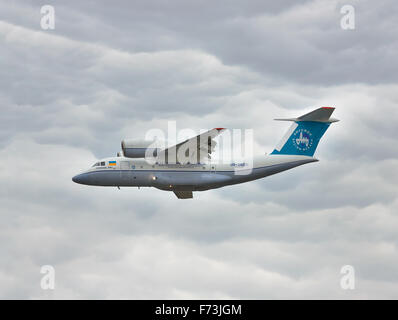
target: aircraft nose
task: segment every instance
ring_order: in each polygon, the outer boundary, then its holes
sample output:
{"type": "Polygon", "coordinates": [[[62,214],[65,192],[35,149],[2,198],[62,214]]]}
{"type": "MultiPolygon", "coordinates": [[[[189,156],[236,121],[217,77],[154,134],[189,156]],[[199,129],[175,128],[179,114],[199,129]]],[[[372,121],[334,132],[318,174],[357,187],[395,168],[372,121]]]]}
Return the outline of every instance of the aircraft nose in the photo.
{"type": "Polygon", "coordinates": [[[84,174],[79,174],[72,177],[72,181],[76,183],[83,184],[84,184],[88,181],[85,180],[87,180],[84,174]]]}

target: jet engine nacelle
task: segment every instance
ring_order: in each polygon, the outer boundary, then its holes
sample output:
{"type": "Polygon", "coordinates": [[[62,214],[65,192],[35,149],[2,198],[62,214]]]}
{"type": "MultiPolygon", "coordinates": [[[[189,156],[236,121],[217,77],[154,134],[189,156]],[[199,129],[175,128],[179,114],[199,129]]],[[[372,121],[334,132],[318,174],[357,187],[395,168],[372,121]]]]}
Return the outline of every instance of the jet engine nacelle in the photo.
{"type": "Polygon", "coordinates": [[[154,148],[155,142],[156,141],[152,140],[126,139],[121,142],[121,146],[123,153],[124,157],[135,158],[145,158],[147,153],[148,154],[155,157],[160,149],[155,147],[154,148]]]}

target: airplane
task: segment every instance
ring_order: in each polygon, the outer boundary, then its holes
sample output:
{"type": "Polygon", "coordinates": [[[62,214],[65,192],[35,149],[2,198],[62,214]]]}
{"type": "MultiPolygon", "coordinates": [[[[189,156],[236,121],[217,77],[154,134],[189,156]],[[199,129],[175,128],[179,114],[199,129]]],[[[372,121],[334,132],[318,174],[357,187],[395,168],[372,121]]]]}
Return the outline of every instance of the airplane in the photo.
{"type": "Polygon", "coordinates": [[[105,158],[96,162],[91,168],[73,177],[72,181],[83,185],[122,187],[154,187],[161,190],[172,191],[180,199],[192,199],[194,191],[203,191],[246,182],[262,178],[309,163],[319,161],[313,156],[321,138],[331,124],[340,120],[331,117],[335,107],[322,107],[296,118],[280,119],[276,120],[293,122],[281,141],[270,154],[254,158],[252,167],[244,174],[237,174],[237,167],[241,164],[231,163],[215,163],[206,159],[210,159],[216,143],[214,139],[226,129],[224,128],[215,128],[168,148],[162,149],[141,141],[127,140],[122,140],[122,152],[118,153],[116,157],[105,158]],[[179,161],[178,154],[187,156],[183,162],[179,161]]]}

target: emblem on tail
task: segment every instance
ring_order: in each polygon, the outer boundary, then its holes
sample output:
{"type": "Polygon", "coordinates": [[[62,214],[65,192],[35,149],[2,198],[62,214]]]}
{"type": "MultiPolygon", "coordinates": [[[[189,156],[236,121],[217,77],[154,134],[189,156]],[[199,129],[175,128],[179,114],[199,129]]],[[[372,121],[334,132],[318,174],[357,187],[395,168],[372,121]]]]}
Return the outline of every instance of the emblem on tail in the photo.
{"type": "Polygon", "coordinates": [[[302,151],[308,150],[312,145],[313,141],[311,132],[309,130],[305,129],[299,129],[294,132],[293,137],[293,143],[296,148],[302,151]]]}

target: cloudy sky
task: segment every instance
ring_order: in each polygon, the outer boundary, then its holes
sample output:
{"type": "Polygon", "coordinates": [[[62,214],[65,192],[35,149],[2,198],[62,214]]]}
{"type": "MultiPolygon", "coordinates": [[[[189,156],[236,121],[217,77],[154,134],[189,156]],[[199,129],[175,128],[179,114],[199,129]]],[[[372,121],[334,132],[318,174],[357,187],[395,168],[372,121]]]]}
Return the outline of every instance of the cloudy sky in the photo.
{"type": "Polygon", "coordinates": [[[398,145],[396,134],[398,119],[398,6],[396,1],[325,1],[202,0],[138,1],[12,1],[0,0],[0,202],[0,298],[84,298],[183,299],[200,298],[277,299],[284,298],[327,299],[398,298],[398,145]],[[220,127],[252,129],[259,152],[270,152],[287,129],[288,123],[274,122],[273,118],[298,116],[320,106],[336,106],[335,116],[342,121],[329,128],[315,155],[321,160],[259,181],[194,194],[195,200],[179,200],[171,193],[153,189],[91,187],[74,184],[70,177],[91,165],[96,159],[115,155],[123,138],[140,138],[151,128],[167,129],[167,121],[176,121],[179,129],[220,127]],[[52,265],[56,272],[54,292],[40,289],[42,265],[52,265]],[[49,3],[55,7],[55,30],[42,30],[40,7],[49,3]],[[345,3],[355,7],[355,30],[342,30],[340,9],[345,3]],[[355,267],[355,291],[340,288],[341,269],[345,264],[355,267]]]}

